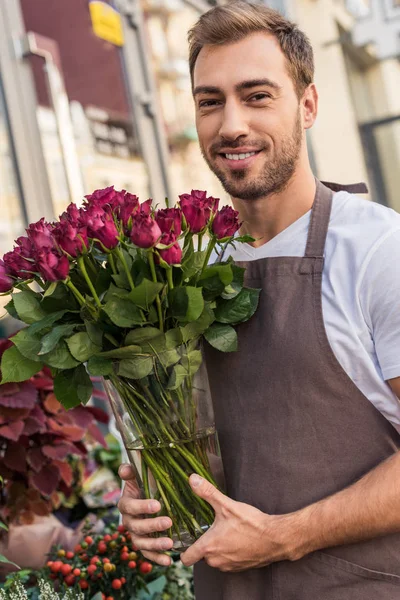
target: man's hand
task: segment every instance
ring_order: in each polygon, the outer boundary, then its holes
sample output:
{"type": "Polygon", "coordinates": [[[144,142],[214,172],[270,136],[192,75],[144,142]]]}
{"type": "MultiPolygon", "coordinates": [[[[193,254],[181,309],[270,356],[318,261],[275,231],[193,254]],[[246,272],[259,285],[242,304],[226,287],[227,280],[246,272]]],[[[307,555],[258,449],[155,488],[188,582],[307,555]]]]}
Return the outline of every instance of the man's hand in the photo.
{"type": "Polygon", "coordinates": [[[210,566],[223,571],[238,571],[265,566],[273,562],[290,558],[286,543],[282,534],[286,527],[281,527],[286,517],[268,515],[247,504],[232,500],[220,492],[210,483],[197,475],[192,475],[189,480],[194,492],[209,503],[214,508],[216,516],[213,524],[208,531],[180,557],[184,565],[190,566],[202,559],[210,566]]]}
{"type": "Polygon", "coordinates": [[[142,551],[143,555],[148,559],[163,566],[169,566],[171,563],[171,558],[161,552],[172,549],[173,541],[167,537],[153,538],[148,535],[152,533],[164,531],[172,526],[171,519],[167,517],[151,518],[145,518],[145,515],[149,515],[157,513],[161,508],[159,501],[140,499],[140,492],[131,466],[127,464],[122,464],[119,469],[119,476],[126,482],[124,488],[122,496],[118,504],[118,508],[123,516],[122,523],[131,533],[131,537],[132,541],[138,549],[142,551]]]}

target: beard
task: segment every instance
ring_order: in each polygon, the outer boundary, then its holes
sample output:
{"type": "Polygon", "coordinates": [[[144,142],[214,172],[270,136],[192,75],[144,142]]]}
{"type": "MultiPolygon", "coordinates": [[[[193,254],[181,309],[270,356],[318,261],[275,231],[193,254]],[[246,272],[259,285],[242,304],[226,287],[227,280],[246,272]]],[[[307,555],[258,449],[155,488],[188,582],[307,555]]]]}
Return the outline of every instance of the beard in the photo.
{"type": "MultiPolygon", "coordinates": [[[[280,147],[274,157],[270,160],[266,160],[262,171],[257,177],[250,179],[248,175],[248,169],[236,170],[228,172],[218,167],[206,154],[204,147],[200,145],[203,157],[211,170],[217,177],[225,190],[231,197],[246,200],[255,200],[282,192],[287,186],[293,176],[300,156],[303,135],[300,110],[299,108],[292,133],[282,138],[280,147]]],[[[211,154],[215,157],[221,147],[233,149],[246,145],[256,148],[260,145],[239,139],[234,143],[220,143],[212,147],[211,154]]]]}

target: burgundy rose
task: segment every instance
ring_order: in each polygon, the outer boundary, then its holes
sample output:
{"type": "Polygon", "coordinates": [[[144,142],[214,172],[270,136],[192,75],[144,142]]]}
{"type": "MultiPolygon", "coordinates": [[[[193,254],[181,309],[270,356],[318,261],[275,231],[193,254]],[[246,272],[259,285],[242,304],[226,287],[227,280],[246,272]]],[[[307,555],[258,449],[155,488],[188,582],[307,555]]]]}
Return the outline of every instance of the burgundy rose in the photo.
{"type": "Polygon", "coordinates": [[[13,285],[13,280],[8,274],[7,269],[5,264],[1,259],[0,262],[0,293],[3,293],[8,292],[12,289],[13,285]]]}
{"type": "Polygon", "coordinates": [[[6,270],[8,274],[12,275],[21,279],[25,279],[29,278],[29,271],[35,270],[34,265],[23,257],[21,254],[21,250],[18,246],[12,251],[6,253],[3,258],[6,270]]]}
{"type": "Polygon", "coordinates": [[[219,198],[207,197],[207,191],[192,190],[191,194],[184,194],[179,196],[181,208],[189,228],[192,233],[199,233],[203,231],[209,222],[211,215],[218,210],[219,198]]]}
{"type": "Polygon", "coordinates": [[[150,215],[152,206],[152,199],[150,198],[144,202],[140,205],[140,212],[145,214],[146,215],[150,215]]]}
{"type": "Polygon", "coordinates": [[[168,234],[163,234],[161,241],[164,245],[169,245],[173,243],[173,245],[166,249],[158,250],[160,256],[167,264],[172,265],[180,265],[182,258],[182,250],[179,244],[176,240],[176,236],[172,231],[168,234]]]}
{"type": "Polygon", "coordinates": [[[160,239],[162,234],[160,227],[154,219],[149,215],[141,212],[134,216],[132,223],[132,227],[130,235],[132,241],[136,246],[147,249],[155,246],[160,239]]]}
{"type": "Polygon", "coordinates": [[[71,225],[75,226],[75,227],[79,225],[80,219],[81,217],[82,209],[78,208],[76,204],[74,203],[70,203],[67,208],[65,212],[60,216],[60,222],[63,221],[67,221],[72,224],[71,225]]]}
{"type": "Polygon", "coordinates": [[[239,213],[230,206],[225,206],[216,214],[212,224],[212,231],[218,240],[225,238],[234,236],[240,227],[239,217],[239,213]]]}
{"type": "Polygon", "coordinates": [[[27,232],[28,237],[35,249],[50,248],[54,247],[53,230],[53,225],[49,223],[46,223],[44,217],[36,223],[29,225],[27,232]]]}
{"type": "Polygon", "coordinates": [[[165,209],[161,209],[156,212],[155,218],[163,234],[168,234],[172,231],[177,238],[181,233],[181,227],[182,211],[177,208],[169,208],[165,209]]]}
{"type": "Polygon", "coordinates": [[[118,208],[116,212],[117,215],[122,222],[124,227],[128,227],[129,221],[133,216],[139,209],[139,200],[137,196],[126,192],[124,198],[123,202],[118,208]]]}
{"type": "Polygon", "coordinates": [[[69,270],[69,261],[67,257],[53,248],[44,248],[37,251],[36,254],[37,267],[41,275],[45,281],[56,281],[63,280],[68,276],[69,270]]]}
{"type": "Polygon", "coordinates": [[[90,207],[94,206],[98,208],[102,208],[106,210],[108,206],[114,209],[123,204],[125,194],[125,190],[119,192],[114,189],[114,185],[106,188],[97,190],[91,194],[85,196],[86,200],[85,201],[86,206],[90,207]]]}
{"type": "Polygon", "coordinates": [[[112,214],[99,207],[91,206],[84,212],[82,212],[81,221],[82,226],[86,226],[89,237],[99,240],[104,247],[108,249],[112,249],[116,247],[118,243],[118,237],[119,233],[115,224],[112,214]]]}
{"type": "Polygon", "coordinates": [[[88,245],[87,227],[79,227],[78,223],[74,224],[67,220],[61,220],[54,229],[54,236],[59,246],[72,257],[76,258],[78,254],[82,254],[86,249],[88,245]]]}

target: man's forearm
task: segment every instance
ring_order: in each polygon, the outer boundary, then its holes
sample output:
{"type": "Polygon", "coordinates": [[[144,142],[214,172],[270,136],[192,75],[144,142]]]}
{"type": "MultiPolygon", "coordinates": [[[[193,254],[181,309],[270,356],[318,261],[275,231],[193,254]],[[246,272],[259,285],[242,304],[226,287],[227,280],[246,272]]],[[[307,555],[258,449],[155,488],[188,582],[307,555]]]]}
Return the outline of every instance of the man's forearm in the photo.
{"type": "Polygon", "coordinates": [[[400,453],[398,453],[371,471],[358,481],[349,487],[337,493],[296,512],[283,516],[282,523],[288,534],[288,538],[292,536],[293,542],[288,539],[288,558],[292,560],[296,560],[309,553],[319,549],[361,541],[387,534],[400,531],[400,453]]]}

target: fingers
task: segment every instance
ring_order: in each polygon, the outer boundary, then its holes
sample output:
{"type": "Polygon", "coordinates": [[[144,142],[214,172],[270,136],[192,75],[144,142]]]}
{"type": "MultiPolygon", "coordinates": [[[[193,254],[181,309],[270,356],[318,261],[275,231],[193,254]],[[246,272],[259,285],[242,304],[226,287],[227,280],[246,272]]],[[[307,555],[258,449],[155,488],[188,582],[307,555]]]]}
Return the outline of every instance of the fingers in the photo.
{"type": "Polygon", "coordinates": [[[146,551],[142,553],[144,557],[153,562],[162,566],[170,566],[172,562],[171,558],[168,555],[155,552],[146,551]]]}
{"type": "Polygon", "coordinates": [[[131,534],[132,541],[137,548],[141,551],[162,552],[169,551],[172,549],[173,543],[172,539],[167,537],[153,538],[152,537],[138,536],[131,534]]]}
{"type": "Polygon", "coordinates": [[[131,535],[138,536],[148,535],[157,532],[167,531],[172,525],[171,519],[167,517],[162,517],[147,519],[142,519],[132,518],[128,515],[124,515],[124,525],[131,533],[131,535]]]}
{"type": "Polygon", "coordinates": [[[121,478],[125,481],[134,480],[136,480],[134,470],[131,465],[124,463],[126,464],[121,464],[118,470],[118,473],[121,478]]]}
{"type": "Polygon", "coordinates": [[[228,507],[232,500],[222,493],[213,485],[210,482],[196,474],[192,474],[189,479],[189,482],[194,492],[209,503],[214,509],[217,514],[223,507],[228,507]]]}
{"type": "Polygon", "coordinates": [[[124,492],[117,505],[119,510],[124,517],[125,515],[132,516],[137,516],[145,514],[153,514],[158,512],[161,510],[161,506],[159,502],[155,500],[140,499],[136,497],[132,498],[132,496],[130,493],[129,495],[124,492]]]}

